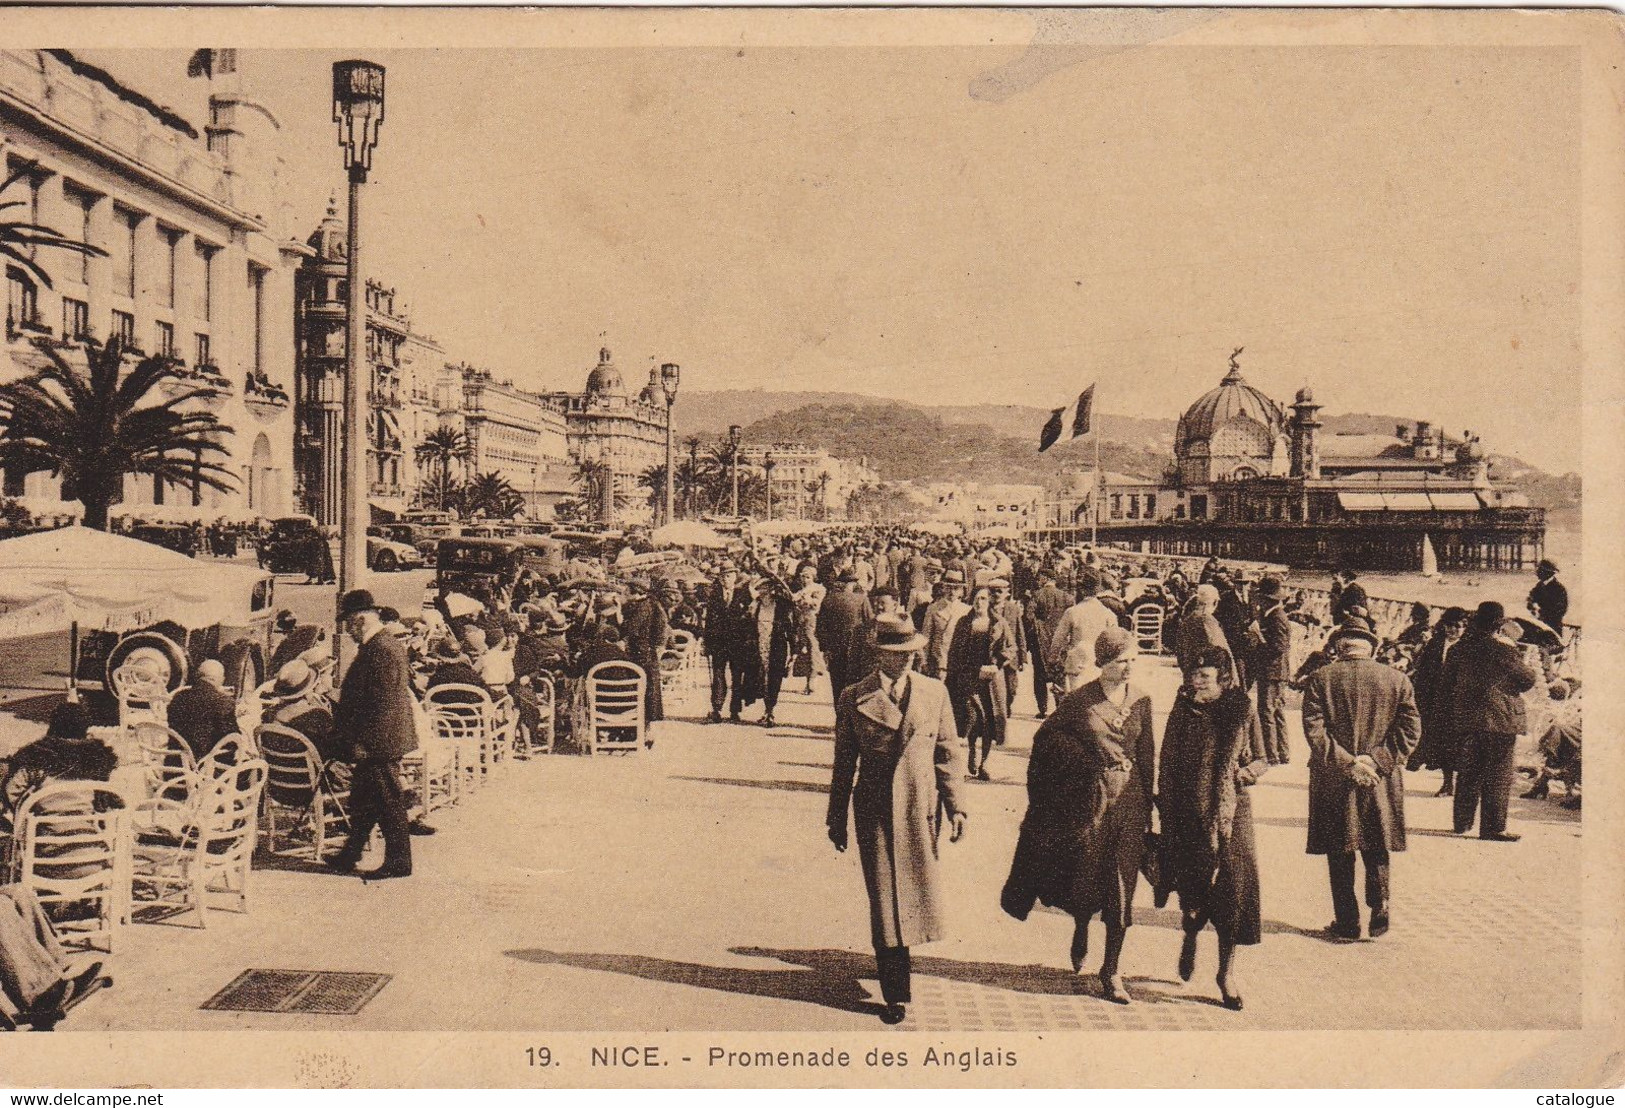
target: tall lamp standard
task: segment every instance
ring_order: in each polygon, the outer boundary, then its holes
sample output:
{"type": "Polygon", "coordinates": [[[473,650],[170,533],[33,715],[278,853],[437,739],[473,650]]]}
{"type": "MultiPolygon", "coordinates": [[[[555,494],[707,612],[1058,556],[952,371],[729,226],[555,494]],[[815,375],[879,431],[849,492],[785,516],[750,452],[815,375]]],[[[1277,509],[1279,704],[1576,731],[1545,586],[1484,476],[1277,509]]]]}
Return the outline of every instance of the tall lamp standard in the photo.
{"type": "Polygon", "coordinates": [[[736,518],[739,514],[739,456],[742,428],[738,425],[731,425],[729,429],[729,439],[732,483],[731,514],[736,518]]]}
{"type": "Polygon", "coordinates": [[[672,422],[672,413],[679,385],[680,367],[674,363],[664,363],[660,369],[660,378],[666,405],[664,521],[668,525],[674,521],[675,482],[674,469],[674,434],[672,422]]]}
{"type": "Polygon", "coordinates": [[[763,465],[765,473],[766,495],[766,520],[771,521],[773,517],[772,485],[773,473],[776,463],[773,453],[769,450],[765,453],[763,465]]]}
{"type": "MultiPolygon", "coordinates": [[[[365,60],[346,60],[333,64],[333,119],[338,125],[338,136],[349,178],[347,244],[347,364],[344,396],[343,478],[338,595],[360,586],[365,567],[367,502],[365,430],[368,416],[363,380],[366,369],[366,320],[365,277],[361,262],[361,196],[384,117],[385,68],[365,60]]],[[[334,635],[335,652],[343,636],[334,635]]]]}

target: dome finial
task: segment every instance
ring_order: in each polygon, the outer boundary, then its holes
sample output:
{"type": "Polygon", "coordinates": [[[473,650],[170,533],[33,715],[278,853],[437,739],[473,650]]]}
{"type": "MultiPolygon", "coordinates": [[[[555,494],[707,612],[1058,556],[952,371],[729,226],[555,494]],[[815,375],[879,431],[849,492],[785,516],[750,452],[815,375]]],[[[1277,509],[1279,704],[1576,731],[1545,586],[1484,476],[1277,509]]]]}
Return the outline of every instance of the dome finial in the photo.
{"type": "Polygon", "coordinates": [[[1223,383],[1234,383],[1242,380],[1239,367],[1239,355],[1244,351],[1245,347],[1238,347],[1233,350],[1229,360],[1229,370],[1223,383]]]}

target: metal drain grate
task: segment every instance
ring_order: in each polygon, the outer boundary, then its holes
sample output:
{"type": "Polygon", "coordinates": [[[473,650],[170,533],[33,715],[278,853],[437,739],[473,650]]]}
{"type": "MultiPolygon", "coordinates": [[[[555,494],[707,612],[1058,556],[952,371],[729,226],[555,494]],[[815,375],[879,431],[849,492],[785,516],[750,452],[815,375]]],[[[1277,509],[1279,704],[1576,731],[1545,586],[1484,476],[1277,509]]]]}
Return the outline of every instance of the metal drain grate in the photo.
{"type": "Polygon", "coordinates": [[[391,979],[391,975],[375,973],[252,969],[245,971],[201,1006],[202,1010],[347,1015],[357,1014],[391,979]]]}

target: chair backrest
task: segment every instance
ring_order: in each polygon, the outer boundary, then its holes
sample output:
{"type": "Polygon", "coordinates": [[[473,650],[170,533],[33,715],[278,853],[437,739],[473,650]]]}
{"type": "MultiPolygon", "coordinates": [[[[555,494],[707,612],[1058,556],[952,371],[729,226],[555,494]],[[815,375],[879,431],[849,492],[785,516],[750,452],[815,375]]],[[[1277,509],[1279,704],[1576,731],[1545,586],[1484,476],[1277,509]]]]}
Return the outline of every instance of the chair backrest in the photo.
{"type": "Polygon", "coordinates": [[[149,794],[155,796],[174,794],[170,798],[178,798],[185,795],[186,782],[196,775],[198,766],[191,748],[179,734],[165,724],[154,720],[142,720],[132,724],[131,728],[140,753],[144,776],[149,794]]]}
{"type": "Polygon", "coordinates": [[[478,705],[487,719],[491,719],[495,711],[490,691],[480,686],[464,684],[443,684],[429,689],[424,696],[425,707],[432,713],[439,708],[447,705],[478,705]]]}
{"type": "Polygon", "coordinates": [[[251,741],[239,733],[232,733],[220,739],[198,763],[198,774],[206,778],[219,777],[230,768],[256,757],[257,753],[251,741]]]}
{"type": "Polygon", "coordinates": [[[1134,632],[1140,648],[1145,650],[1160,651],[1162,644],[1162,633],[1164,618],[1164,610],[1160,605],[1146,604],[1134,609],[1132,613],[1134,632]]]}
{"type": "Polygon", "coordinates": [[[486,742],[491,729],[491,722],[488,707],[473,703],[454,703],[435,704],[429,708],[429,715],[436,737],[446,741],[465,741],[477,744],[486,742]]]}
{"type": "Polygon", "coordinates": [[[253,759],[231,767],[219,777],[200,782],[198,795],[194,803],[193,814],[197,822],[199,850],[213,857],[247,858],[253,851],[260,798],[267,776],[267,763],[259,759],[253,759]]]}
{"type": "Polygon", "coordinates": [[[593,724],[620,727],[641,726],[647,677],[642,668],[631,662],[617,661],[605,661],[593,666],[586,675],[587,693],[590,719],[593,724]]]}
{"type": "Polygon", "coordinates": [[[168,705],[173,695],[163,679],[144,666],[123,665],[112,673],[113,691],[118,704],[120,726],[128,726],[142,719],[151,719],[163,722],[167,720],[168,705]]]}
{"type": "Polygon", "coordinates": [[[670,648],[686,654],[694,649],[696,645],[696,638],[691,632],[680,629],[673,629],[668,632],[668,641],[670,648]]]}
{"type": "Polygon", "coordinates": [[[545,673],[539,672],[532,675],[531,680],[531,688],[537,699],[539,711],[545,713],[553,710],[556,703],[556,686],[552,677],[545,673]]]}
{"type": "Polygon", "coordinates": [[[267,767],[265,790],[271,801],[281,807],[304,809],[311,804],[320,780],[323,764],[315,745],[304,735],[296,730],[279,724],[262,724],[257,733],[261,757],[267,767]]]}
{"type": "Polygon", "coordinates": [[[46,901],[102,898],[110,904],[121,895],[118,885],[129,852],[129,809],[123,792],[105,782],[52,780],[32,792],[19,805],[15,819],[14,870],[17,879],[46,901]]]}

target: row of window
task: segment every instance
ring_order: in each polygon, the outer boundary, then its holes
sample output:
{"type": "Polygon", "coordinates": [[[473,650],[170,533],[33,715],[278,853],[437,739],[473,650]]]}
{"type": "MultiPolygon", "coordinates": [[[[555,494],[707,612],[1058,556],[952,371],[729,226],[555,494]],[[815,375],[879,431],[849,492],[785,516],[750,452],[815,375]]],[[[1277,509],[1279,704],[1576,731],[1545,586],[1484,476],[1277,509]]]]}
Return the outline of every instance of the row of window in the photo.
{"type": "MultiPolygon", "coordinates": [[[[88,302],[65,296],[62,302],[62,317],[61,338],[83,340],[91,335],[88,302]]],[[[182,356],[177,345],[174,324],[159,320],[154,322],[154,343],[151,353],[160,357],[177,358],[182,356]]],[[[108,339],[118,338],[128,347],[137,345],[136,322],[133,313],[112,309],[108,339]]],[[[211,335],[199,332],[194,334],[191,352],[194,366],[212,365],[211,335]]]]}

